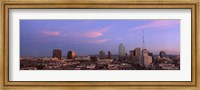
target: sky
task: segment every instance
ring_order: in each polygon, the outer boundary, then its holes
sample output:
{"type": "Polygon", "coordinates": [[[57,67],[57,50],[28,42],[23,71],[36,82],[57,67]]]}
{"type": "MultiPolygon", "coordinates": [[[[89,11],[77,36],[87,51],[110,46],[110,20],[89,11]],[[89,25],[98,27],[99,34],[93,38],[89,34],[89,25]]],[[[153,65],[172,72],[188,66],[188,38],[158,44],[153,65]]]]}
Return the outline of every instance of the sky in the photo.
{"type": "Polygon", "coordinates": [[[113,54],[118,54],[118,47],[121,42],[125,47],[126,53],[129,53],[130,50],[134,50],[136,48],[142,48],[143,42],[143,30],[144,32],[144,46],[147,50],[155,55],[159,54],[160,51],[164,51],[168,54],[173,55],[180,55],[180,20],[139,20],[130,20],[132,19],[124,20],[119,20],[116,19],[112,20],[20,20],[20,57],[27,57],[31,56],[33,57],[48,56],[52,56],[53,49],[62,49],[62,55],[65,56],[67,55],[67,52],[72,50],[75,51],[76,55],[85,55],[98,54],[102,50],[107,53],[109,50],[113,54]]]}

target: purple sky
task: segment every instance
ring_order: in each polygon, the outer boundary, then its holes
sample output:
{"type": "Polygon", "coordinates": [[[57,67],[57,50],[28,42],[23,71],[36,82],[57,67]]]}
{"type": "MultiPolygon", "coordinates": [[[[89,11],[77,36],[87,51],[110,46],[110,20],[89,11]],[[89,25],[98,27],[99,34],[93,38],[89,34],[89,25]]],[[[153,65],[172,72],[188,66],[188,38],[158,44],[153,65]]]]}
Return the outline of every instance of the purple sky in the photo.
{"type": "Polygon", "coordinates": [[[62,49],[62,55],[66,57],[67,51],[72,50],[78,55],[98,54],[100,50],[106,51],[111,51],[112,54],[118,54],[118,45],[123,42],[127,53],[131,50],[138,47],[142,47],[142,32],[144,29],[145,48],[150,52],[154,53],[156,56],[161,50],[166,51],[167,54],[173,54],[180,55],[180,20],[20,20],[20,56],[52,56],[52,49],[62,49]]]}

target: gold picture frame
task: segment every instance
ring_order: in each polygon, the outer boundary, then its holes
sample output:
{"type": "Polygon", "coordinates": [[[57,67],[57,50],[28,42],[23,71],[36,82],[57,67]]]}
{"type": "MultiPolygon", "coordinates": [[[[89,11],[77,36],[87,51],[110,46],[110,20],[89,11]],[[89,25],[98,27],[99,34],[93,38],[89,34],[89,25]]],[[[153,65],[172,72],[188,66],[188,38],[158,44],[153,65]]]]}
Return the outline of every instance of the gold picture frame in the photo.
{"type": "Polygon", "coordinates": [[[200,1],[199,0],[173,1],[144,1],[124,0],[126,1],[120,0],[109,0],[83,1],[72,1],[74,0],[66,1],[47,1],[43,0],[43,1],[39,0],[23,1],[18,0],[14,1],[15,0],[11,1],[3,0],[4,1],[0,1],[1,5],[1,31],[0,35],[1,37],[0,41],[1,41],[0,45],[1,50],[0,61],[0,76],[1,88],[7,90],[25,89],[32,90],[51,89],[53,88],[61,90],[72,89],[105,89],[109,90],[118,89],[154,89],[152,90],[159,89],[178,89],[185,90],[187,89],[196,90],[200,89],[199,86],[200,82],[199,77],[199,72],[200,68],[199,64],[200,64],[198,52],[199,52],[199,41],[198,43],[199,37],[199,5],[200,1]],[[156,82],[151,81],[143,82],[145,81],[129,82],[124,82],[126,81],[120,82],[116,82],[118,81],[112,82],[104,82],[106,81],[100,82],[56,82],[34,82],[22,81],[24,82],[16,81],[9,81],[8,79],[9,73],[8,69],[9,65],[8,58],[9,60],[9,53],[8,55],[9,47],[9,27],[8,29],[9,23],[8,21],[9,17],[9,9],[15,9],[13,8],[24,9],[24,8],[28,9],[35,8],[33,9],[55,8],[59,9],[62,8],[94,8],[96,9],[101,8],[105,9],[110,8],[116,9],[115,8],[129,9],[133,8],[148,9],[179,9],[184,8],[191,9],[192,13],[192,18],[191,16],[192,22],[192,44],[192,81],[190,82],[170,81],[160,82],[156,81],[156,82]]]}

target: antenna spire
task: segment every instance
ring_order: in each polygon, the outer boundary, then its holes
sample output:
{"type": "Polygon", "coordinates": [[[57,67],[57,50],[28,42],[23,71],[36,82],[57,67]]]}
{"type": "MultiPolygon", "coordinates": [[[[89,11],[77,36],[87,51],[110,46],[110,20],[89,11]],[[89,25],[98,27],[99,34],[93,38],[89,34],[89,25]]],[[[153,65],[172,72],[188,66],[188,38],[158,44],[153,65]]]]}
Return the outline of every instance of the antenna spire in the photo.
{"type": "Polygon", "coordinates": [[[142,34],[143,43],[142,46],[142,50],[145,49],[145,45],[144,36],[144,29],[142,32],[143,36],[142,34]]]}

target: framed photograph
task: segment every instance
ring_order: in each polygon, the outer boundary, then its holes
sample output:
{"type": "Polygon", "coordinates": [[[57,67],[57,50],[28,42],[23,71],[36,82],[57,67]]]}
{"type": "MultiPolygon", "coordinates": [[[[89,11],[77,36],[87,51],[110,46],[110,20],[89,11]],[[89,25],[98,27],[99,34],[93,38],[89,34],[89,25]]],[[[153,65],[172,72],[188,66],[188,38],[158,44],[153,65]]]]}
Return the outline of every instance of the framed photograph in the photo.
{"type": "Polygon", "coordinates": [[[53,2],[39,2],[35,1],[23,2],[18,1],[14,2],[10,1],[1,1],[2,19],[1,37],[3,41],[1,43],[2,48],[1,67],[2,88],[30,88],[34,87],[37,89],[52,88],[59,89],[59,87],[64,87],[64,89],[95,89],[124,89],[128,88],[137,89],[148,89],[146,88],[163,89],[199,89],[198,82],[199,75],[197,74],[199,70],[198,52],[199,8],[199,0],[188,2],[183,1],[171,2],[156,2],[116,1],[95,1],[94,2],[88,1],[81,2],[77,1],[53,2]]]}

